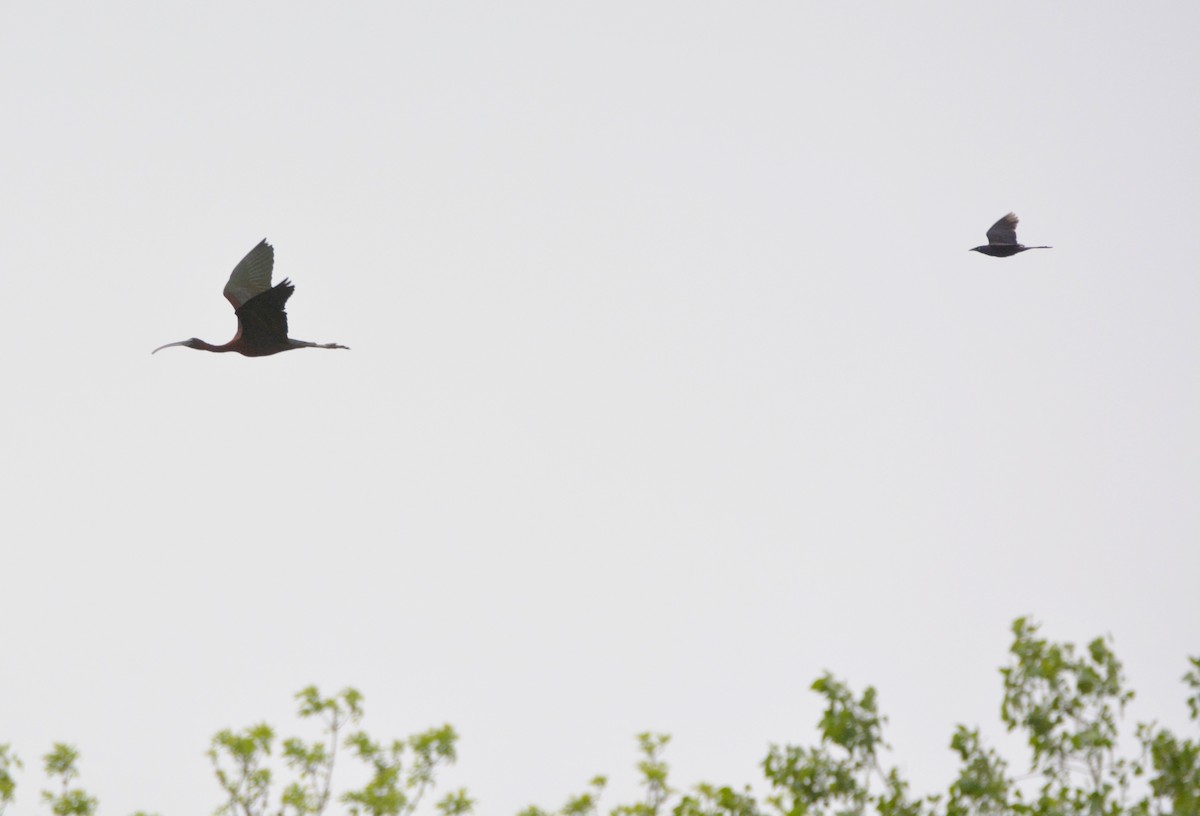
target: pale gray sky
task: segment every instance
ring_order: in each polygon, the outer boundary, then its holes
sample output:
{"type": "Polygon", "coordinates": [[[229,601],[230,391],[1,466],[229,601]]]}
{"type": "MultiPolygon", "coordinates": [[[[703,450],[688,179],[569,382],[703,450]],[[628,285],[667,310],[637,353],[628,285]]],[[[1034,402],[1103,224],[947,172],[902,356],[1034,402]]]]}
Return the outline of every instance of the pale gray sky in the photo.
{"type": "MultiPolygon", "coordinates": [[[[0,245],[3,402],[0,735],[31,761],[61,739],[82,749],[84,780],[108,812],[205,813],[220,800],[203,753],[213,732],[266,718],[291,734],[294,691],[309,683],[365,692],[369,731],[388,738],[449,721],[461,731],[460,763],[443,782],[468,787],[487,815],[558,802],[599,771],[630,791],[635,731],[668,730],[677,783],[755,781],[768,741],[811,742],[818,702],[804,689],[824,669],[880,690],[898,760],[922,792],[950,781],[952,725],[978,723],[998,739],[999,676],[1013,616],[1033,613],[1051,637],[1081,640],[1109,631],[1140,695],[1132,716],[1182,723],[1185,655],[1200,652],[1200,376],[1198,5],[1194,3],[432,3],[9,3],[0,30],[0,245]],[[236,326],[221,290],[234,264],[264,236],[276,246],[276,278],[293,278],[292,336],[353,347],[256,359],[153,347],[192,336],[223,344],[236,326]],[[1056,248],[997,260],[966,251],[1009,209],[1021,215],[1020,240],[1056,248]]],[[[24,774],[22,814],[40,777],[24,774]]]]}

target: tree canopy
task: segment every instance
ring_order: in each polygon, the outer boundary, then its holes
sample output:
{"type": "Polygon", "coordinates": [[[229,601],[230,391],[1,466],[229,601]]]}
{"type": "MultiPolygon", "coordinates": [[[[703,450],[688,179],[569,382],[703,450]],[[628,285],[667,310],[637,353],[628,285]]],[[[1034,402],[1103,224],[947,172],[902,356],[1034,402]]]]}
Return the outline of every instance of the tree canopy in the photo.
{"type": "MultiPolygon", "coordinates": [[[[1109,638],[1097,637],[1083,648],[1042,638],[1038,624],[1022,617],[1014,621],[1008,663],[1000,669],[1004,689],[999,715],[1006,730],[1024,735],[1032,757],[1027,771],[1014,777],[1009,762],[987,744],[979,728],[957,725],[948,743],[961,765],[945,791],[918,797],[896,768],[886,764],[885,724],[876,690],[869,686],[859,693],[829,672],[816,679],[810,688],[825,701],[814,745],[771,745],[760,764],[764,780],[758,788],[701,782],[680,790],[674,786],[664,754],[671,737],[648,732],[637,735],[641,797],[632,803],[604,804],[607,777],[595,776],[582,792],[552,811],[531,805],[516,816],[905,816],[1200,816],[1200,732],[1181,737],[1154,723],[1137,723],[1133,731],[1136,754],[1121,756],[1119,738],[1127,704],[1133,697],[1109,638]]],[[[321,722],[321,737],[310,743],[294,736],[278,742],[275,729],[266,723],[216,732],[207,753],[220,791],[215,816],[321,816],[338,812],[353,816],[413,816],[425,805],[442,816],[474,813],[477,804],[463,788],[432,798],[439,771],[456,760],[459,734],[448,724],[388,742],[378,742],[358,726],[364,715],[363,695],[351,687],[327,698],[313,685],[296,693],[298,717],[321,722]],[[367,768],[368,781],[360,788],[336,788],[333,776],[339,748],[367,768]]],[[[96,816],[100,804],[79,785],[78,750],[58,742],[41,758],[46,781],[39,797],[55,816],[96,816]]],[[[8,744],[0,744],[0,816],[15,801],[21,760],[8,744]]],[[[1200,657],[1191,657],[1184,677],[1190,719],[1200,729],[1200,657]]]]}

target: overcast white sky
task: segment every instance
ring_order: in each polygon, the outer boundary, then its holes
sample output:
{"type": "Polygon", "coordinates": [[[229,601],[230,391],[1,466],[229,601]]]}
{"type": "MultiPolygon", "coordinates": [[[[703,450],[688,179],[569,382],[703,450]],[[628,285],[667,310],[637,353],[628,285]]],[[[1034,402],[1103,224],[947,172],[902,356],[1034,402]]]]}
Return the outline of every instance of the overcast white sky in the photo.
{"type": "Polygon", "coordinates": [[[806,687],[823,669],[880,689],[896,759],[923,792],[950,782],[949,735],[960,721],[999,737],[1000,677],[1012,617],[1032,613],[1052,637],[1080,641],[1111,632],[1139,696],[1132,717],[1183,724],[1185,656],[1200,653],[1200,321],[1199,4],[1040,3],[99,3],[6,1],[0,32],[0,306],[3,454],[0,464],[0,736],[27,759],[17,812],[34,810],[37,758],[59,739],[81,748],[83,780],[107,812],[207,813],[220,799],[203,753],[213,732],[266,718],[290,735],[296,689],[355,685],[366,694],[368,731],[389,738],[449,721],[461,731],[460,760],[443,784],[467,786],[487,815],[558,803],[597,772],[632,791],[635,731],[670,731],[676,783],[755,781],[769,741],[813,742],[819,705],[806,687]],[[236,327],[221,290],[233,265],[265,235],[276,247],[276,278],[292,277],[291,336],[353,347],[254,359],[154,346],[195,336],[223,344],[236,327]],[[1021,215],[1020,240],[1056,248],[997,260],[966,251],[1009,209],[1021,215]]]}

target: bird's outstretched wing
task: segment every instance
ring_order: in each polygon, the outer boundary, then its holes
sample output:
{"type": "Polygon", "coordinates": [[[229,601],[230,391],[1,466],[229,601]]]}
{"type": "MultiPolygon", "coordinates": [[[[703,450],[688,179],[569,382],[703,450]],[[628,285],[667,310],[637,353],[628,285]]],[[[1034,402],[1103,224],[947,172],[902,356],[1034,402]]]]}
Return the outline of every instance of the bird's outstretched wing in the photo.
{"type": "Polygon", "coordinates": [[[273,247],[264,239],[245,256],[234,269],[224,289],[224,296],[231,302],[236,313],[252,299],[270,290],[274,258],[273,247]]]}
{"type": "Polygon", "coordinates": [[[1019,219],[1014,213],[1010,212],[999,220],[987,231],[986,236],[990,245],[1017,245],[1016,229],[1019,219]]]}
{"type": "Polygon", "coordinates": [[[287,301],[293,293],[294,285],[285,278],[281,283],[252,298],[236,311],[239,323],[237,336],[247,348],[263,349],[287,346],[288,324],[285,307],[287,301]]]}

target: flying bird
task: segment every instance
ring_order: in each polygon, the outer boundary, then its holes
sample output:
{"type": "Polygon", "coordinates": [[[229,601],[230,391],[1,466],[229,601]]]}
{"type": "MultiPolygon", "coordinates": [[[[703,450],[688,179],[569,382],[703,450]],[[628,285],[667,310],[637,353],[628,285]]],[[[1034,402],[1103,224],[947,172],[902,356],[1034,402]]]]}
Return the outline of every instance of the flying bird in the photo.
{"type": "Polygon", "coordinates": [[[224,345],[216,346],[194,337],[187,340],[163,345],[151,353],[174,345],[215,352],[236,352],[249,357],[266,356],[289,350],[303,348],[348,349],[348,347],[334,343],[321,344],[289,338],[285,304],[294,291],[294,285],[287,279],[272,287],[271,283],[274,258],[274,248],[264,239],[243,258],[233,271],[224,289],[224,296],[231,302],[238,320],[238,329],[233,339],[224,345]]]}
{"type": "Polygon", "coordinates": [[[994,257],[1008,257],[1030,249],[1053,248],[1048,246],[1027,247],[1018,243],[1016,237],[1016,227],[1019,221],[1015,214],[1010,212],[995,223],[986,233],[989,244],[975,247],[970,250],[994,257]]]}

